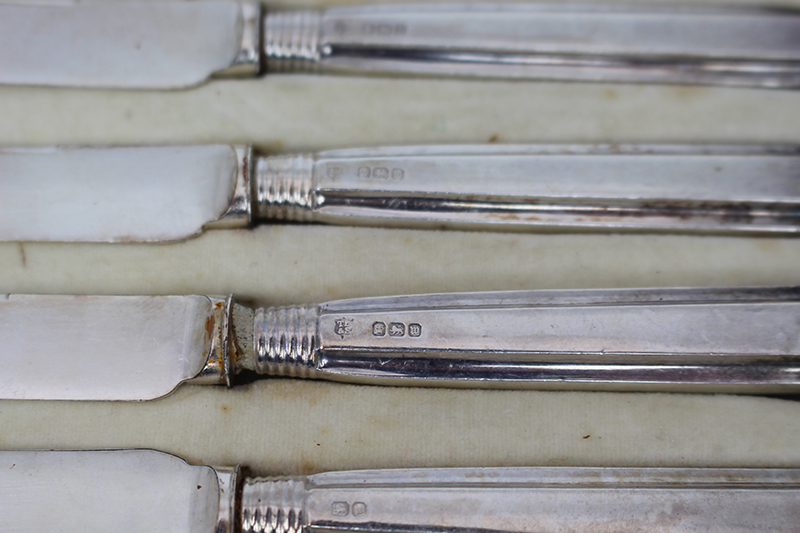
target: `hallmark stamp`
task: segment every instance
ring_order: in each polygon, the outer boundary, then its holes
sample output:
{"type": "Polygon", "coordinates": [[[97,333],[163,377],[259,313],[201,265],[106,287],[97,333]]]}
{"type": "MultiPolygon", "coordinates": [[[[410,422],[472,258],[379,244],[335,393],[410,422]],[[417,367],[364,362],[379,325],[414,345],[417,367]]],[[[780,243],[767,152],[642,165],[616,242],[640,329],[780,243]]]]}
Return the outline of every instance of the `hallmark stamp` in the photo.
{"type": "Polygon", "coordinates": [[[407,26],[404,24],[380,23],[372,23],[368,22],[363,24],[361,30],[364,35],[381,35],[385,36],[394,35],[405,35],[407,32],[407,26]]]}
{"type": "Polygon", "coordinates": [[[381,337],[386,335],[386,324],[383,322],[378,321],[378,322],[373,323],[372,328],[372,334],[375,336],[381,337]]]}
{"type": "Polygon", "coordinates": [[[334,323],[334,330],[335,334],[340,336],[342,339],[346,336],[352,333],[351,321],[346,318],[342,317],[336,319],[334,323]]]}
{"type": "Polygon", "coordinates": [[[331,506],[331,514],[334,516],[339,516],[343,517],[351,514],[354,516],[361,516],[367,513],[367,505],[363,502],[353,502],[352,505],[350,503],[343,501],[334,501],[331,506]]]}
{"type": "Polygon", "coordinates": [[[331,510],[331,514],[335,516],[348,516],[350,512],[350,506],[347,502],[341,501],[337,501],[332,503],[331,510]]]}
{"type": "Polygon", "coordinates": [[[422,334],[422,325],[419,323],[390,322],[387,327],[387,323],[382,321],[377,321],[372,323],[371,330],[373,336],[378,337],[384,337],[388,334],[389,337],[403,337],[407,335],[410,337],[419,338],[422,334]]]}
{"type": "Polygon", "coordinates": [[[362,166],[357,169],[357,174],[358,178],[365,179],[388,180],[390,179],[398,181],[404,179],[405,173],[403,169],[399,168],[377,167],[362,166]]]}

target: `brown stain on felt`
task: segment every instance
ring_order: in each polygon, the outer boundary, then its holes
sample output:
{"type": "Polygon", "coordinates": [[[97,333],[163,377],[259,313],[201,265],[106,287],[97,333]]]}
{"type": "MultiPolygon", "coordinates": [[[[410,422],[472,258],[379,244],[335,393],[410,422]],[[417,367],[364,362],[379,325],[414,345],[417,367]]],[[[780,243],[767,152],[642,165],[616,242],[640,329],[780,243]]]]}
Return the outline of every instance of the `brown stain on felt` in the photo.
{"type": "Polygon", "coordinates": [[[20,242],[18,244],[21,259],[22,267],[25,268],[27,267],[27,261],[24,243],[20,242]]]}
{"type": "Polygon", "coordinates": [[[300,471],[301,475],[308,475],[316,473],[318,471],[316,466],[314,462],[307,459],[302,459],[300,465],[300,471]]]}

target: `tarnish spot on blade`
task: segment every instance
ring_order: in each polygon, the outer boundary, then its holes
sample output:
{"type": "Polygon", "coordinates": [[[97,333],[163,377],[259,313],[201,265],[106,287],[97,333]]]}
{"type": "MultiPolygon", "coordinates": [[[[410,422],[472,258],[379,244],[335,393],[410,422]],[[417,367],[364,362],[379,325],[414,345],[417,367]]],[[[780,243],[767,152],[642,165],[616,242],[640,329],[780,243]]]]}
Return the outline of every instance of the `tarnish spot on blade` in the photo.
{"type": "Polygon", "coordinates": [[[0,452],[0,531],[7,533],[30,533],[56,530],[63,533],[107,532],[123,533],[212,533],[219,502],[219,487],[213,470],[205,466],[190,466],[178,457],[150,450],[129,450],[125,451],[38,451],[0,452]]]}
{"type": "Polygon", "coordinates": [[[235,2],[204,1],[188,2],[89,2],[51,4],[0,4],[0,80],[1,84],[93,87],[176,88],[201,83],[214,73],[232,66],[238,51],[242,33],[241,6],[235,2]]]}
{"type": "Polygon", "coordinates": [[[227,210],[234,192],[238,163],[235,149],[227,145],[179,147],[0,149],[0,240],[29,241],[83,241],[87,242],[154,241],[184,239],[199,233],[206,223],[217,219],[227,210]]]}
{"type": "Polygon", "coordinates": [[[68,296],[12,295],[0,305],[0,399],[91,400],[143,400],[156,398],[170,393],[178,384],[197,375],[205,363],[209,342],[205,330],[206,320],[213,313],[211,301],[206,296],[68,296]]]}

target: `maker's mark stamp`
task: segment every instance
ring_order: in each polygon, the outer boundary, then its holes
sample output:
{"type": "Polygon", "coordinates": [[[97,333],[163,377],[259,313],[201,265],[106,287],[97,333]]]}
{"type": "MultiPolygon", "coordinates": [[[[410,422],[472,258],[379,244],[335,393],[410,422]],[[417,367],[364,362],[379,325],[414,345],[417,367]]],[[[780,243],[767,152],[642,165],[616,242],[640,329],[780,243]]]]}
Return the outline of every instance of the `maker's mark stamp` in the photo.
{"type": "Polygon", "coordinates": [[[342,175],[344,170],[342,166],[336,165],[327,165],[326,172],[328,178],[333,179],[337,179],[342,175]]]}
{"type": "Polygon", "coordinates": [[[352,333],[352,320],[348,319],[344,317],[341,317],[334,320],[334,333],[342,338],[352,333]]]}

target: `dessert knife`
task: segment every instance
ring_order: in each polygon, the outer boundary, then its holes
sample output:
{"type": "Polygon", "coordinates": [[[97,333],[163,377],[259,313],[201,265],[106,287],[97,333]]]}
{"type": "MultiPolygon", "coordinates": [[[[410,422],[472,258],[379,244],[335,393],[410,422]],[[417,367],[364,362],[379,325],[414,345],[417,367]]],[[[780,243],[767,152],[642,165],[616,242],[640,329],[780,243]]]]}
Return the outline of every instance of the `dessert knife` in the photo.
{"type": "Polygon", "coordinates": [[[491,292],[351,299],[311,305],[251,309],[227,299],[202,296],[87,296],[9,295],[0,300],[0,399],[88,400],[146,400],[166,395],[182,382],[230,385],[237,374],[324,379],[364,384],[460,387],[763,393],[796,393],[800,388],[800,287],[491,292]]]}
{"type": "Polygon", "coordinates": [[[800,531],[800,469],[639,468],[545,467],[375,470],[331,472],[295,477],[246,477],[241,468],[216,468],[190,465],[175,456],[151,450],[120,450],[112,451],[0,451],[0,529],[6,533],[37,533],[56,530],[63,533],[310,533],[314,531],[358,532],[362,533],[461,532],[535,533],[557,531],[584,532],[696,531],[723,532],[800,531]]]}
{"type": "Polygon", "coordinates": [[[510,3],[386,5],[332,8],[320,11],[262,12],[258,3],[215,1],[179,2],[145,2],[54,1],[0,4],[0,84],[98,87],[175,88],[198,84],[212,76],[253,76],[265,72],[310,71],[606,81],[692,83],[794,88],[800,84],[800,17],[796,11],[756,8],[538,5],[510,3]]]}
{"type": "Polygon", "coordinates": [[[796,147],[777,146],[491,145],[420,146],[350,149],[298,155],[263,156],[246,147],[211,145],[125,148],[9,148],[0,150],[0,240],[37,241],[160,241],[186,238],[212,227],[242,227],[266,219],[367,225],[510,230],[552,228],[794,234],[800,231],[800,150],[796,147]]]}

